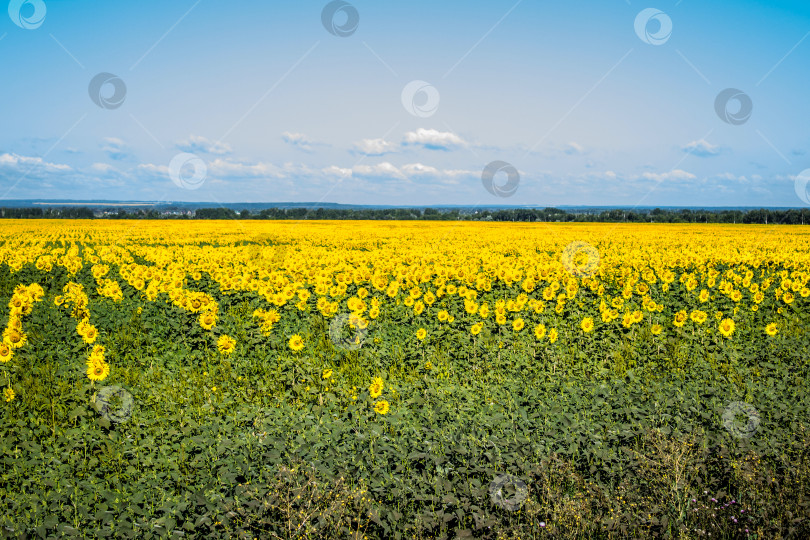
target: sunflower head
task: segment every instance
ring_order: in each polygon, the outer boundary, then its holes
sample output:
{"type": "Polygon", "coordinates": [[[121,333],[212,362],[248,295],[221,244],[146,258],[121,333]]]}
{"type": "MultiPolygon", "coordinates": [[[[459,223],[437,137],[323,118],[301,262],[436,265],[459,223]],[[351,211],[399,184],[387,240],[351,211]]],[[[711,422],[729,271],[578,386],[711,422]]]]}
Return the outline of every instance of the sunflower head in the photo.
{"type": "Polygon", "coordinates": [[[383,400],[376,403],[375,402],[374,408],[375,412],[379,414],[384,415],[389,411],[390,407],[388,402],[383,400]]]}

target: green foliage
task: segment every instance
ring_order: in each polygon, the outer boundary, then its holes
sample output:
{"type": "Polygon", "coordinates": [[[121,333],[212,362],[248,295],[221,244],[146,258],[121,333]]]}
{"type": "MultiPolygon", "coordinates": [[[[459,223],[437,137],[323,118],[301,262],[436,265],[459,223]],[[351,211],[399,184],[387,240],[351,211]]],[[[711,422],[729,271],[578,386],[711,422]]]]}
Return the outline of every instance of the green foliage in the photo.
{"type": "MultiPolygon", "coordinates": [[[[138,538],[192,537],[199,538],[518,538],[696,537],[737,538],[807,537],[810,533],[810,451],[806,325],[787,325],[775,339],[738,348],[717,346],[719,337],[684,332],[660,341],[638,329],[616,330],[597,343],[577,338],[573,328],[559,328],[573,337],[555,347],[504,331],[449,337],[448,329],[436,326],[422,343],[395,313],[378,326],[371,325],[362,348],[351,351],[329,341],[327,320],[307,313],[298,328],[308,346],[297,355],[286,346],[292,327],[265,338],[249,319],[258,302],[243,293],[222,296],[215,335],[228,334],[240,343],[235,353],[224,357],[189,313],[159,302],[142,305],[130,289],[120,303],[94,297],[91,320],[107,331],[105,346],[114,371],[104,383],[90,383],[84,374],[85,346],[75,335],[75,324],[51,300],[70,278],[55,270],[43,285],[46,295],[24,322],[29,341],[1,376],[13,375],[15,399],[0,406],[0,532],[11,537],[79,536],[138,538]],[[723,426],[722,413],[731,401],[747,401],[758,409],[762,421],[751,438],[736,438],[723,426]],[[515,512],[492,501],[490,484],[503,473],[521,479],[528,489],[515,512]],[[126,419],[105,413],[93,396],[113,385],[127,389],[133,401],[126,419]],[[388,415],[375,414],[368,387],[377,375],[385,382],[381,399],[391,403],[388,415]]],[[[0,269],[0,298],[8,299],[15,284],[35,280],[29,267],[14,275],[0,269]]],[[[84,269],[74,279],[92,289],[92,279],[84,269]]],[[[214,287],[204,279],[197,283],[198,291],[214,287]]],[[[513,489],[504,498],[521,496],[513,489]]]]}

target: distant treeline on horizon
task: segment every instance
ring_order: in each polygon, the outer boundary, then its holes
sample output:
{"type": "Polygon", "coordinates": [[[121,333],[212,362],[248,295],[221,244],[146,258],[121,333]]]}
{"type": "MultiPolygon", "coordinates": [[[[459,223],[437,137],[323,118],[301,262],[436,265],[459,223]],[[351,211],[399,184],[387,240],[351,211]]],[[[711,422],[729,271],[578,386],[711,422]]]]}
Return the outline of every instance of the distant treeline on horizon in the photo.
{"type": "Polygon", "coordinates": [[[162,210],[138,210],[128,211],[122,208],[94,209],[85,207],[13,208],[0,207],[0,218],[23,219],[144,219],[273,220],[395,220],[534,222],[636,222],[677,223],[796,224],[810,224],[810,209],[694,210],[688,209],[670,210],[657,208],[650,210],[636,210],[616,209],[600,211],[568,211],[552,207],[541,209],[525,208],[477,211],[473,209],[394,208],[378,209],[290,208],[272,208],[254,212],[245,209],[240,212],[227,208],[203,208],[193,211],[162,210]]]}

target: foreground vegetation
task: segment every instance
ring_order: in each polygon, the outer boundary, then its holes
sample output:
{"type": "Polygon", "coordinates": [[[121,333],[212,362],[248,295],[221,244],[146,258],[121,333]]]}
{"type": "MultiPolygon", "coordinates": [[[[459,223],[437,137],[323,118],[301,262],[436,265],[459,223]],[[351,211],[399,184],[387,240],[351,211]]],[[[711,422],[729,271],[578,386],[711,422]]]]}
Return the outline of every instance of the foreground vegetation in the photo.
{"type": "Polygon", "coordinates": [[[294,538],[622,538],[626,537],[799,538],[810,536],[810,439],[808,415],[810,228],[719,226],[306,222],[72,222],[4,221],[0,271],[3,334],[0,361],[0,534],[7,536],[294,538]]]}

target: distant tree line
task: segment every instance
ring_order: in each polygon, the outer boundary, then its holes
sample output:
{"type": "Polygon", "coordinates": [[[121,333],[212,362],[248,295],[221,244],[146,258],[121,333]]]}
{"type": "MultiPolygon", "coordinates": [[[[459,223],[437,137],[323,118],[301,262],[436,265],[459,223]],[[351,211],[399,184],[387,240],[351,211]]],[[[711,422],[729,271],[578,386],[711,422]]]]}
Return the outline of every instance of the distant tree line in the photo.
{"type": "Polygon", "coordinates": [[[239,212],[226,207],[197,209],[193,216],[176,211],[109,209],[101,211],[83,207],[61,208],[0,208],[0,218],[125,219],[150,219],[309,220],[386,220],[477,221],[540,222],[619,222],[692,223],[782,224],[810,224],[810,209],[774,210],[770,209],[734,210],[671,210],[656,208],[652,210],[634,210],[616,209],[601,211],[571,211],[550,207],[541,209],[521,208],[489,211],[470,208],[455,209],[413,208],[362,209],[306,208],[269,208],[254,213],[246,209],[239,212]]]}
{"type": "Polygon", "coordinates": [[[35,219],[39,218],[52,219],[60,218],[73,219],[90,219],[94,218],[94,212],[90,208],[84,207],[68,207],[60,208],[50,207],[45,209],[36,207],[30,208],[0,208],[0,218],[28,219],[30,218],[35,219]]]}

